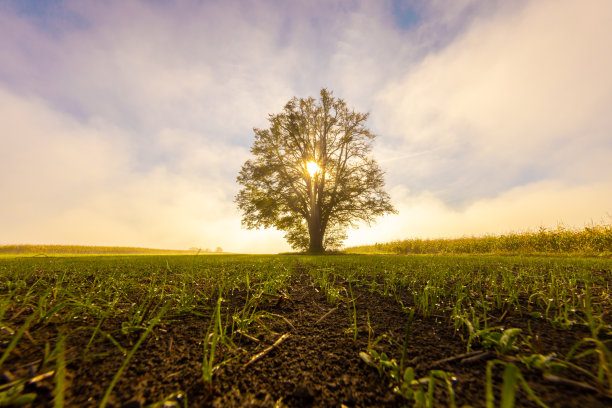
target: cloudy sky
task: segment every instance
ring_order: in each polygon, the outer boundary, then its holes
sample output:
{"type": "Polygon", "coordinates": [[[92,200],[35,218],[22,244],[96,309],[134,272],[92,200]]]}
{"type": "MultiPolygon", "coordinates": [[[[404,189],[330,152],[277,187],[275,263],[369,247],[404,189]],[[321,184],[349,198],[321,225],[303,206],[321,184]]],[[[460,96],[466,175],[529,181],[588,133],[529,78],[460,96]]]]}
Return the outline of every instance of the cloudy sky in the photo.
{"type": "Polygon", "coordinates": [[[253,127],[265,127],[267,114],[278,112],[291,97],[315,96],[325,86],[357,110],[370,112],[369,127],[377,136],[373,154],[386,172],[387,189],[399,214],[382,218],[374,225],[349,232],[348,245],[415,237],[449,237],[517,232],[562,224],[573,228],[612,220],[612,1],[549,0],[321,1],[0,0],[0,243],[49,243],[140,246],[162,248],[217,247],[239,252],[276,252],[290,250],[277,230],[243,230],[233,199],[239,188],[234,179],[243,162],[249,158],[253,127]]]}

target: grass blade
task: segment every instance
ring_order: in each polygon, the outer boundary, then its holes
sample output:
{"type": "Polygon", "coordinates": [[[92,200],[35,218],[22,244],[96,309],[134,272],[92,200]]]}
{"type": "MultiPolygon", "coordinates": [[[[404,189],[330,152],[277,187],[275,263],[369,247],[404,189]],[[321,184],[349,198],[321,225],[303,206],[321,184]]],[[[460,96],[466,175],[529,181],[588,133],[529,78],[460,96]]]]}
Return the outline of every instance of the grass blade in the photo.
{"type": "Polygon", "coordinates": [[[59,341],[57,346],[58,350],[57,359],[57,366],[55,374],[54,408],[64,408],[65,384],[65,336],[62,336],[59,341]]]}
{"type": "Polygon", "coordinates": [[[487,363],[486,370],[486,383],[485,392],[486,404],[486,408],[494,408],[493,380],[492,379],[492,368],[495,363],[495,359],[487,363]]]}
{"type": "Polygon", "coordinates": [[[28,318],[20,328],[19,330],[13,337],[7,348],[0,359],[0,368],[4,362],[8,357],[17,344],[20,339],[25,332],[31,324],[37,315],[34,313],[28,317],[28,318]]]}
{"type": "Polygon", "coordinates": [[[501,399],[501,408],[514,408],[515,402],[515,396],[517,380],[517,373],[518,369],[515,365],[510,363],[506,365],[503,375],[503,381],[501,399]]]}
{"type": "Polygon", "coordinates": [[[129,363],[131,359],[141,344],[159,322],[167,310],[167,307],[163,307],[154,319],[150,323],[147,329],[141,335],[137,342],[126,357],[123,362],[121,366],[114,376],[111,382],[107,388],[102,400],[99,406],[101,408],[105,408],[108,402],[111,393],[118,380],[129,363]]]}

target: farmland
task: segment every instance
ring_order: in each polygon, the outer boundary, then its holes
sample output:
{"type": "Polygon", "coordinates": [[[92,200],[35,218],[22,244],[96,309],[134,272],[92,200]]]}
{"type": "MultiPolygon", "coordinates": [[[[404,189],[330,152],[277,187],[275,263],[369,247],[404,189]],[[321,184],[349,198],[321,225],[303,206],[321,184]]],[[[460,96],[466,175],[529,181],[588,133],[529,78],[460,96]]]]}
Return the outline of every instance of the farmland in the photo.
{"type": "Polygon", "coordinates": [[[266,256],[236,255],[142,255],[138,256],[1,258],[0,268],[0,406],[215,407],[275,407],[454,406],[492,407],[496,406],[605,407],[612,405],[612,260],[606,257],[556,257],[472,255],[345,255],[323,256],[289,255],[266,256]]]}
{"type": "Polygon", "coordinates": [[[536,231],[517,232],[500,235],[494,235],[445,239],[411,239],[347,248],[348,253],[423,254],[443,253],[482,254],[492,253],[499,254],[532,255],[536,254],[564,256],[610,256],[612,252],[612,224],[603,224],[579,229],[569,229],[559,225],[556,229],[547,229],[542,227],[536,231]]]}

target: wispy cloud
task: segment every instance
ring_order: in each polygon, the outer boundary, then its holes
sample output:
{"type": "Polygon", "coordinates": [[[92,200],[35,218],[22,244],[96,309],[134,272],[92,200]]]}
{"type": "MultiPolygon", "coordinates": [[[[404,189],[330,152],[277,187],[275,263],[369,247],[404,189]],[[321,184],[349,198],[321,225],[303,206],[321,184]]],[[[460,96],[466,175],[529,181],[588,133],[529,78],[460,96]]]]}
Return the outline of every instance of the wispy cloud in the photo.
{"type": "Polygon", "coordinates": [[[381,116],[376,122],[381,131],[394,139],[381,142],[395,151],[426,151],[449,145],[455,146],[452,150],[418,160],[388,164],[390,177],[398,176],[400,167],[409,187],[416,192],[442,189],[441,197],[450,202],[465,204],[483,197],[494,197],[513,187],[540,181],[555,180],[578,184],[594,181],[610,181],[612,142],[609,136],[612,124],[609,108],[612,104],[612,78],[605,73],[612,69],[612,58],[606,38],[611,38],[612,28],[604,22],[612,16],[612,7],[606,2],[579,4],[572,2],[532,2],[517,10],[489,15],[484,19],[478,19],[447,46],[430,54],[414,65],[398,80],[392,82],[377,95],[379,103],[373,110],[381,116]]]}

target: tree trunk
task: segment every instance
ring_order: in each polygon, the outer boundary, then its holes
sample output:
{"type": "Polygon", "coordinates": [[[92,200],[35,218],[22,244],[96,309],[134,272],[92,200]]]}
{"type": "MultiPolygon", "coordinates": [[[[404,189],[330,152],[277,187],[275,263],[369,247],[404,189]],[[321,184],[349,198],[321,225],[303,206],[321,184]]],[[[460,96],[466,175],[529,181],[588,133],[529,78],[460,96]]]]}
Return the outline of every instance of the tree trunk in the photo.
{"type": "Polygon", "coordinates": [[[309,229],[309,237],[310,239],[308,252],[317,254],[324,253],[323,242],[323,235],[321,225],[321,214],[319,206],[317,201],[315,192],[316,190],[316,182],[312,189],[310,206],[311,210],[310,219],[308,223],[309,229]]]}
{"type": "Polygon", "coordinates": [[[320,223],[320,218],[318,223],[314,222],[313,224],[312,219],[309,228],[309,234],[310,240],[308,252],[313,253],[319,254],[324,252],[323,243],[323,234],[321,234],[320,223]]]}

